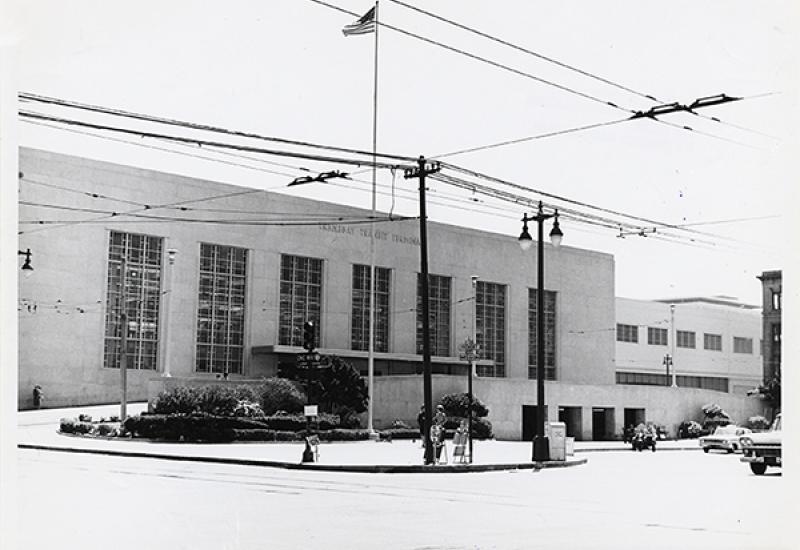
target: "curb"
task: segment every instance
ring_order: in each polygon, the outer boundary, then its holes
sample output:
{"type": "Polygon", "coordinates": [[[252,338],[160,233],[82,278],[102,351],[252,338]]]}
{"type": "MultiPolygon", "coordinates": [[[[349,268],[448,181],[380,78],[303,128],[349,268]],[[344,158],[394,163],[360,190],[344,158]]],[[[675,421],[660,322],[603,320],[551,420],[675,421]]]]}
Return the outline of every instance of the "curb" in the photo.
{"type": "MultiPolygon", "coordinates": [[[[604,448],[599,448],[577,449],[573,450],[575,454],[579,453],[602,452],[619,452],[632,451],[631,447],[617,448],[606,447],[604,448]]],[[[668,451],[697,451],[702,449],[699,447],[658,447],[657,452],[668,451]]],[[[645,452],[653,452],[651,451],[642,451],[645,452]]]]}
{"type": "Polygon", "coordinates": [[[18,444],[17,447],[21,449],[90,454],[136,458],[149,458],[187,462],[199,462],[280,468],[291,470],[307,470],[364,473],[456,473],[530,469],[537,471],[542,469],[571,467],[586,464],[589,460],[585,458],[562,461],[532,462],[507,464],[461,465],[332,465],[309,463],[299,463],[219,457],[202,457],[140,452],[74,448],[32,444],[18,444]]]}

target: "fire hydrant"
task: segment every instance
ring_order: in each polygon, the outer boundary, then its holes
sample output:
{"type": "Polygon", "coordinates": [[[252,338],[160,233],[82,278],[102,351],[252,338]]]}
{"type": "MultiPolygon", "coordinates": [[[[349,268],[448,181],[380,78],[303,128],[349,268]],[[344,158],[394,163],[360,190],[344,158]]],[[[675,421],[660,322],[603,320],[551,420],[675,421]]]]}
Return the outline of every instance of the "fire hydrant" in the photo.
{"type": "Polygon", "coordinates": [[[40,385],[35,385],[33,389],[33,402],[34,408],[39,409],[41,408],[42,402],[44,395],[42,389],[40,385]]]}

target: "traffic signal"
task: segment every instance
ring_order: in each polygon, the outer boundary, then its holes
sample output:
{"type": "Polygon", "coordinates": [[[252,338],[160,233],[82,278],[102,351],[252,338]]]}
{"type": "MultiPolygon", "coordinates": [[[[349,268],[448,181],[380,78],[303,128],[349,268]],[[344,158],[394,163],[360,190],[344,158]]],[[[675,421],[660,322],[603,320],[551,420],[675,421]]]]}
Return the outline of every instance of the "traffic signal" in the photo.
{"type": "Polygon", "coordinates": [[[303,336],[303,347],[310,352],[314,351],[316,344],[316,327],[314,321],[308,321],[304,323],[303,336]]]}

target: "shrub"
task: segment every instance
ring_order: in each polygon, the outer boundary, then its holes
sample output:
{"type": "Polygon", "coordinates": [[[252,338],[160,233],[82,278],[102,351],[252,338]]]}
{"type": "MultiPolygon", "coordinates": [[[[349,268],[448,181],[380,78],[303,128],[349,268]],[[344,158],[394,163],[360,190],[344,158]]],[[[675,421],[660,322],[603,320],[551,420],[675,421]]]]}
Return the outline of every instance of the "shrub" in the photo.
{"type": "Polygon", "coordinates": [[[153,403],[153,413],[158,414],[191,414],[199,412],[220,416],[258,416],[260,411],[256,407],[260,399],[256,391],[247,385],[232,386],[220,385],[209,385],[200,387],[190,387],[180,386],[160,393],[153,403]]]}
{"type": "Polygon", "coordinates": [[[246,400],[240,400],[233,412],[233,416],[240,417],[263,417],[264,413],[260,405],[257,403],[246,400]]]}
{"type": "Polygon", "coordinates": [[[311,395],[315,397],[324,411],[339,414],[344,417],[367,411],[368,401],[368,390],[366,384],[359,371],[349,363],[338,356],[332,355],[323,357],[322,363],[325,368],[320,370],[316,379],[312,383],[311,395]]]}
{"type": "Polygon", "coordinates": [[[692,420],[688,420],[681,423],[678,428],[678,438],[695,438],[699,437],[702,431],[702,426],[697,422],[692,420]]]}
{"type": "Polygon", "coordinates": [[[421,436],[419,430],[410,428],[394,428],[383,430],[380,432],[382,439],[419,439],[421,436]]]}
{"type": "MultiPolygon", "coordinates": [[[[444,407],[445,413],[449,416],[461,417],[464,418],[468,416],[469,404],[469,393],[453,393],[445,395],[441,398],[439,403],[444,407]]],[[[488,408],[478,398],[473,395],[473,407],[474,417],[484,417],[488,416],[489,412],[488,408]]]]}
{"type": "Polygon", "coordinates": [[[301,435],[293,431],[283,431],[267,429],[234,429],[234,437],[236,441],[298,441],[302,439],[301,435]]]}
{"type": "Polygon", "coordinates": [[[86,414],[79,414],[78,419],[81,422],[92,422],[92,418],[90,415],[86,414]]]}
{"type": "Polygon", "coordinates": [[[219,442],[234,441],[234,429],[264,429],[268,427],[263,423],[252,419],[199,414],[189,415],[153,415],[133,416],[125,420],[124,428],[135,437],[176,441],[198,441],[219,442]]]}
{"type": "Polygon", "coordinates": [[[96,430],[98,435],[103,436],[114,436],[118,433],[116,428],[108,424],[101,423],[97,426],[96,430]]]}
{"type": "Polygon", "coordinates": [[[346,407],[342,407],[337,411],[340,418],[340,426],[343,428],[353,429],[357,429],[362,428],[361,419],[357,413],[351,409],[346,407]]]}
{"type": "Polygon", "coordinates": [[[334,430],[321,431],[317,433],[318,436],[321,441],[355,441],[368,440],[370,435],[368,430],[354,430],[332,429],[334,430]]]}
{"type": "MultiPolygon", "coordinates": [[[[269,429],[289,431],[300,431],[305,430],[307,422],[305,416],[298,414],[291,415],[283,414],[264,417],[260,419],[269,429]]],[[[329,430],[341,427],[340,419],[337,415],[333,415],[325,413],[321,413],[313,423],[316,428],[322,430],[329,430]]]]}
{"type": "Polygon", "coordinates": [[[711,433],[719,426],[725,426],[731,423],[731,418],[719,405],[711,403],[701,407],[705,417],[703,424],[704,431],[711,433]]]}
{"type": "MultiPolygon", "coordinates": [[[[399,419],[395,419],[391,424],[390,429],[395,430],[407,430],[411,429],[411,426],[399,419]]],[[[414,431],[418,433],[418,432],[419,431],[415,430],[414,431]]]]}
{"type": "Polygon", "coordinates": [[[745,423],[745,427],[749,428],[755,431],[764,431],[770,429],[770,422],[764,416],[757,415],[748,418],[747,422],[745,423]]]}
{"type": "MultiPolygon", "coordinates": [[[[234,416],[234,412],[239,404],[241,394],[239,389],[224,385],[211,385],[200,388],[199,401],[199,411],[217,416],[234,416]]],[[[253,400],[256,401],[255,395],[253,400]]]]}
{"type": "MultiPolygon", "coordinates": [[[[62,418],[60,421],[60,432],[63,433],[84,434],[88,434],[92,432],[94,427],[91,423],[74,419],[62,418]]],[[[80,415],[85,417],[87,415],[80,415]]]]}
{"type": "MultiPolygon", "coordinates": [[[[493,437],[491,422],[484,418],[473,418],[472,423],[472,439],[489,439],[493,437]]],[[[465,419],[458,417],[447,417],[444,424],[446,432],[454,432],[459,427],[462,420],[465,419]]]]}
{"type": "Polygon", "coordinates": [[[191,414],[199,409],[199,395],[195,389],[181,386],[163,392],[157,396],[152,405],[153,414],[191,414]]]}
{"type": "Polygon", "coordinates": [[[493,438],[492,424],[487,418],[478,418],[473,420],[471,434],[473,439],[489,439],[493,438]]]}
{"type": "Polygon", "coordinates": [[[265,415],[273,415],[280,411],[284,411],[290,413],[295,413],[302,412],[305,401],[304,396],[294,383],[284,378],[273,377],[266,379],[259,389],[259,401],[265,415]]]}

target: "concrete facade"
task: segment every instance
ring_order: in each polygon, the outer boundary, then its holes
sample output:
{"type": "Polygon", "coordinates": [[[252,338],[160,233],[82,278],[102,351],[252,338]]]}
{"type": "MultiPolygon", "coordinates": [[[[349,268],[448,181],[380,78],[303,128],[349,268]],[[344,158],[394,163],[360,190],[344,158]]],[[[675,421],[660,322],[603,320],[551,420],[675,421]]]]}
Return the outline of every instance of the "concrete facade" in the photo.
{"type": "MultiPolygon", "coordinates": [[[[566,421],[569,435],[579,440],[618,439],[624,427],[626,409],[644,412],[641,420],[665,426],[670,434],[675,435],[679,424],[685,420],[703,421],[702,407],[712,402],[718,404],[737,422],[744,422],[751,416],[765,414],[761,400],[720,392],[699,389],[624,385],[593,385],[546,382],[547,417],[549,422],[566,421]],[[602,425],[598,431],[604,434],[603,438],[594,437],[596,428],[593,413],[603,409],[602,425]],[[581,422],[570,427],[570,419],[564,417],[564,410],[574,410],[581,422]]],[[[519,439],[523,422],[523,406],[532,407],[536,405],[535,381],[480,378],[474,380],[474,395],[488,405],[494,433],[499,439],[519,439]]],[[[375,385],[375,402],[379,405],[375,419],[376,425],[389,425],[393,419],[401,419],[415,426],[419,405],[421,377],[376,378],[375,385]]],[[[434,400],[448,393],[466,391],[466,377],[434,376],[433,383],[434,400]]]]}
{"type": "MultiPolygon", "coordinates": [[[[215,380],[217,375],[196,372],[200,251],[202,242],[247,249],[243,371],[229,376],[232,383],[275,375],[279,362],[289,360],[303,349],[279,344],[280,268],[282,254],[316,258],[323,260],[319,351],[343,356],[365,373],[367,352],[351,350],[352,280],[354,264],[369,264],[370,226],[331,222],[313,226],[247,225],[248,220],[261,220],[278,215],[323,219],[369,215],[365,210],[24,148],[20,157],[20,222],[59,220],[57,226],[23,224],[19,247],[32,249],[34,274],[19,282],[19,408],[31,408],[33,385],[42,385],[46,406],[66,406],[115,402],[120,398],[120,369],[103,367],[109,279],[109,237],[112,231],[150,235],[162,239],[157,370],[128,369],[128,400],[144,400],[166,367],[175,379],[215,380]],[[236,224],[214,223],[224,216],[219,210],[236,211],[236,224]],[[111,215],[107,212],[131,212],[163,219],[111,215]],[[169,249],[176,250],[174,266],[166,260],[169,249]]],[[[614,297],[614,261],[611,255],[564,246],[557,249],[546,245],[545,289],[556,294],[555,356],[557,381],[547,383],[550,419],[567,416],[582,439],[600,435],[593,426],[603,414],[603,437],[611,437],[621,425],[621,409],[634,406],[661,423],[694,418],[696,402],[716,401],[743,415],[759,402],[717,392],[696,390],[667,393],[667,388],[617,386],[614,331],[618,303],[614,297]]],[[[524,432],[523,406],[535,405],[536,383],[528,378],[528,292],[536,286],[536,254],[521,252],[515,237],[429,222],[429,273],[451,277],[450,354],[433,358],[435,376],[434,395],[465,390],[465,363],[458,359],[458,346],[472,333],[471,275],[505,287],[505,378],[476,380],[476,393],[488,404],[497,436],[518,439],[524,432]]],[[[397,418],[414,421],[422,396],[421,376],[395,374],[399,366],[416,368],[422,360],[416,353],[416,289],[419,266],[419,236],[417,219],[376,223],[376,265],[391,269],[389,352],[375,354],[375,420],[378,427],[397,418]]],[[[702,367],[715,372],[739,373],[737,365],[702,367]]]]}
{"type": "Polygon", "coordinates": [[[729,393],[745,395],[760,383],[759,377],[761,326],[761,311],[754,306],[748,306],[731,300],[694,298],[669,301],[648,301],[616,298],[616,323],[638,327],[638,343],[616,340],[616,372],[621,373],[644,373],[666,375],[664,356],[668,354],[672,357],[671,375],[673,370],[679,376],[703,377],[726,380],[729,393]],[[674,341],[678,331],[695,333],[695,347],[682,347],[674,341]],[[648,328],[666,329],[666,340],[658,344],[649,343],[648,328]],[[744,353],[734,351],[734,337],[749,339],[752,343],[752,352],[744,353]],[[705,349],[704,334],[719,336],[720,350],[705,349]]]}

